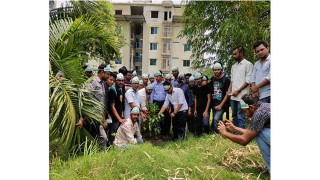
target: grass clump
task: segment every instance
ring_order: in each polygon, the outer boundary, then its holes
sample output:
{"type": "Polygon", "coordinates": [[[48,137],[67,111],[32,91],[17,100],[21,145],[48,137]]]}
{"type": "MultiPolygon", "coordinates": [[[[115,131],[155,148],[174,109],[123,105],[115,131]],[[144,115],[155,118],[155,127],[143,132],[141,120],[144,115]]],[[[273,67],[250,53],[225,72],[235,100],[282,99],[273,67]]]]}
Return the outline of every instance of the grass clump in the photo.
{"type": "Polygon", "coordinates": [[[111,148],[110,150],[82,156],[78,157],[74,157],[65,162],[58,160],[54,161],[50,166],[50,179],[144,179],[236,179],[268,179],[266,173],[266,169],[258,148],[254,141],[245,147],[236,144],[223,138],[219,135],[206,135],[196,138],[189,134],[187,140],[175,142],[174,141],[164,142],[157,145],[147,142],[141,145],[135,146],[125,150],[121,150],[116,148],[111,148]]]}

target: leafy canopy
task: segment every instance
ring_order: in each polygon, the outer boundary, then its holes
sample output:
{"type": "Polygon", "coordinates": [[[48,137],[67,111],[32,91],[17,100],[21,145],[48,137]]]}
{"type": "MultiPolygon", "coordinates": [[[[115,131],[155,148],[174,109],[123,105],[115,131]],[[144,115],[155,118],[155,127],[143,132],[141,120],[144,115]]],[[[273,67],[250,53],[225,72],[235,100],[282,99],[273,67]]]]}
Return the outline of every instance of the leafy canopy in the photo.
{"type": "Polygon", "coordinates": [[[199,68],[204,66],[204,62],[210,60],[218,60],[227,66],[227,71],[229,71],[233,63],[232,55],[232,49],[238,46],[243,46],[246,51],[246,57],[250,62],[255,62],[256,58],[253,49],[253,45],[257,40],[262,39],[267,42],[270,42],[270,1],[198,1],[192,0],[186,7],[184,11],[182,21],[184,24],[184,30],[180,31],[179,37],[186,37],[188,42],[192,48],[192,54],[191,58],[194,59],[193,64],[193,68],[199,68]],[[215,54],[215,59],[210,58],[202,59],[204,53],[215,54]]]}

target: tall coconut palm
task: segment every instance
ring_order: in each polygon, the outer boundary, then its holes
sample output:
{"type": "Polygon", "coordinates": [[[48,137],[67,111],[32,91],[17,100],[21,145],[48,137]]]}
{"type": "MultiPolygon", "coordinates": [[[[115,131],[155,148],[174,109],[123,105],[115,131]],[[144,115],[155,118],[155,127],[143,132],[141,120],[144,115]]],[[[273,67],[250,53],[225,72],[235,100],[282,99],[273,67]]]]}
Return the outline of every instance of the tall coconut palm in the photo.
{"type": "MultiPolygon", "coordinates": [[[[80,116],[85,116],[87,123],[91,121],[99,123],[101,119],[101,113],[103,110],[103,105],[89,95],[93,92],[88,92],[85,88],[91,79],[87,80],[84,77],[84,71],[82,68],[82,60],[87,59],[88,53],[93,56],[110,57],[118,56],[121,44],[118,40],[116,33],[112,32],[111,28],[108,29],[104,26],[109,23],[103,21],[96,17],[97,14],[104,14],[100,11],[95,14],[91,12],[92,16],[87,13],[78,13],[79,17],[72,17],[60,19],[56,19],[50,22],[49,45],[49,88],[50,92],[49,96],[50,114],[51,118],[49,127],[50,139],[50,145],[55,145],[64,153],[69,152],[71,148],[83,142],[86,138],[92,139],[89,133],[83,128],[77,128],[76,124],[80,116]],[[64,75],[62,79],[55,77],[55,73],[61,70],[64,75]]],[[[86,5],[88,9],[92,3],[86,5]]],[[[93,3],[95,8],[98,4],[93,3]]],[[[111,21],[109,24],[113,24],[111,21]]]]}

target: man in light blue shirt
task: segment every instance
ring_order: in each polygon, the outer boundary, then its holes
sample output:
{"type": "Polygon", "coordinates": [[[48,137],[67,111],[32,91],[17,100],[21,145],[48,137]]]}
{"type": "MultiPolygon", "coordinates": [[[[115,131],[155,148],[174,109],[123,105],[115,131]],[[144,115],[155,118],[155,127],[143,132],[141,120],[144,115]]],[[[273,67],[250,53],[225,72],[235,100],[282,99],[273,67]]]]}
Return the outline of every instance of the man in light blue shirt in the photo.
{"type": "Polygon", "coordinates": [[[267,43],[263,41],[259,40],[254,45],[254,49],[257,55],[260,59],[260,60],[255,63],[253,69],[251,81],[251,91],[257,95],[259,95],[260,102],[261,101],[266,103],[270,103],[270,70],[271,56],[269,52],[269,47],[267,43]]]}
{"type": "Polygon", "coordinates": [[[174,110],[170,115],[172,119],[173,139],[174,140],[181,138],[181,139],[185,139],[185,133],[186,121],[187,117],[188,105],[185,98],[184,93],[182,89],[173,87],[170,82],[167,82],[163,83],[164,88],[167,93],[165,101],[159,113],[159,116],[168,107],[170,102],[174,106],[174,110]]]}
{"type": "MultiPolygon", "coordinates": [[[[155,81],[153,84],[153,90],[150,96],[150,103],[156,103],[156,104],[160,110],[165,100],[166,94],[167,94],[164,89],[163,85],[162,76],[160,71],[156,71],[154,74],[156,80],[155,81]]],[[[169,136],[171,125],[171,119],[168,111],[166,110],[164,114],[164,119],[160,123],[161,132],[160,132],[163,137],[166,138],[169,136]]]]}
{"type": "Polygon", "coordinates": [[[151,95],[150,98],[150,103],[153,103],[157,101],[160,102],[164,101],[162,102],[164,102],[166,95],[166,93],[163,88],[163,84],[161,75],[160,71],[157,71],[154,75],[156,79],[155,83],[154,81],[153,84],[154,90],[153,90],[151,95]]]}
{"type": "Polygon", "coordinates": [[[171,85],[172,83],[173,87],[177,87],[178,85],[178,80],[179,68],[175,66],[172,68],[172,76],[175,78],[171,80],[171,85]]]}

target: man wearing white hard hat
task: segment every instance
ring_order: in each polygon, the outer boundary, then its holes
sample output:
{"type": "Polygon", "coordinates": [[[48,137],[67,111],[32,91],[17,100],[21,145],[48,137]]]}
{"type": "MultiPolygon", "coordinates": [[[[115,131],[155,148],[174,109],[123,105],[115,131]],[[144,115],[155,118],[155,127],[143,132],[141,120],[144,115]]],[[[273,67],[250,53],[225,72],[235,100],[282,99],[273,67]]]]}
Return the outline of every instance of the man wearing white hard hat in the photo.
{"type": "Polygon", "coordinates": [[[164,88],[164,89],[167,93],[165,101],[159,112],[159,115],[164,112],[169,105],[170,104],[174,105],[173,106],[173,110],[170,115],[172,119],[173,140],[181,139],[185,139],[185,131],[188,107],[188,105],[185,98],[184,93],[182,89],[173,87],[170,82],[165,82],[164,84],[163,82],[164,88]]]}
{"type": "Polygon", "coordinates": [[[189,79],[188,88],[190,89],[191,101],[191,102],[189,106],[191,106],[191,115],[188,110],[188,115],[187,124],[189,132],[191,132],[193,135],[195,132],[195,124],[194,107],[194,97],[193,88],[195,87],[195,83],[194,76],[190,76],[189,79]]]}
{"type": "Polygon", "coordinates": [[[197,85],[195,86],[193,90],[194,96],[194,102],[195,110],[194,115],[196,119],[195,135],[199,136],[200,135],[204,132],[208,134],[210,129],[209,126],[209,113],[211,101],[211,90],[208,84],[205,85],[201,82],[203,82],[203,76],[200,72],[196,72],[194,77],[197,85]]]}
{"type": "MultiPolygon", "coordinates": [[[[211,107],[213,114],[213,120],[211,125],[211,129],[216,133],[219,133],[218,128],[217,130],[218,123],[221,119],[222,121],[223,114],[225,110],[229,111],[229,103],[230,95],[229,97],[227,93],[230,83],[230,79],[223,73],[222,66],[219,62],[216,62],[212,67],[215,76],[211,78],[211,80],[209,84],[212,89],[212,103],[211,107]]],[[[226,118],[229,119],[229,117],[226,118]]]]}
{"type": "MultiPolygon", "coordinates": [[[[163,86],[162,75],[160,71],[156,71],[154,74],[156,80],[153,84],[153,90],[150,97],[150,103],[156,103],[156,104],[160,110],[162,107],[166,97],[166,91],[165,91],[163,86]]],[[[171,119],[167,110],[166,112],[165,110],[163,122],[162,120],[160,123],[161,133],[162,136],[169,136],[171,125],[171,119]]]]}
{"type": "Polygon", "coordinates": [[[133,107],[130,112],[130,116],[124,124],[121,124],[117,131],[117,134],[115,139],[114,144],[115,145],[121,148],[127,148],[129,144],[139,144],[143,143],[142,136],[139,129],[138,124],[139,112],[139,108],[137,107],[133,107]],[[135,135],[136,137],[136,138],[134,137],[135,135]]]}
{"type": "Polygon", "coordinates": [[[130,110],[134,107],[139,107],[140,109],[140,104],[138,96],[139,80],[139,78],[137,77],[135,77],[131,79],[131,88],[128,89],[125,94],[125,102],[124,117],[125,119],[129,118],[130,114],[130,110]]]}
{"type": "Polygon", "coordinates": [[[145,88],[143,88],[138,91],[138,95],[140,104],[140,108],[146,111],[146,113],[144,113],[144,117],[142,114],[143,123],[146,119],[145,116],[147,115],[148,111],[147,107],[146,106],[147,102],[148,104],[150,100],[150,96],[153,90],[153,86],[152,84],[148,84],[145,88]]]}
{"type": "Polygon", "coordinates": [[[172,83],[173,87],[177,87],[178,84],[178,80],[179,68],[175,66],[172,68],[172,75],[174,79],[171,80],[171,85],[172,83]]]}
{"type": "Polygon", "coordinates": [[[149,80],[151,84],[154,83],[155,80],[154,75],[155,74],[151,73],[149,75],[149,80]]]}
{"type": "Polygon", "coordinates": [[[142,77],[143,84],[143,88],[147,87],[148,83],[148,74],[143,74],[142,77]]]}
{"type": "Polygon", "coordinates": [[[114,140],[114,136],[112,134],[117,132],[118,128],[119,128],[120,124],[125,124],[126,120],[123,115],[124,105],[124,92],[123,88],[124,84],[124,77],[122,73],[118,73],[116,77],[116,81],[114,86],[112,86],[108,93],[108,109],[110,114],[112,118],[112,123],[110,124],[110,128],[108,132],[108,137],[110,144],[112,144],[114,140]]]}

